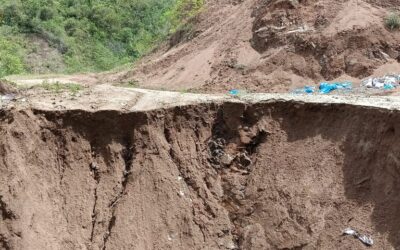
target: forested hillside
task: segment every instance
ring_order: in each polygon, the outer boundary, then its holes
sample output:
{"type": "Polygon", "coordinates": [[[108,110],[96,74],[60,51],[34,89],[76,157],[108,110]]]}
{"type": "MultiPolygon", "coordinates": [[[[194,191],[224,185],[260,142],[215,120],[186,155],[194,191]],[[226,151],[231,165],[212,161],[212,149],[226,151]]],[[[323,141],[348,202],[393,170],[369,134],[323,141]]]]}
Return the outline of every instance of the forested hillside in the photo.
{"type": "Polygon", "coordinates": [[[0,4],[0,77],[11,74],[26,73],[47,73],[51,72],[60,73],[107,70],[119,65],[134,61],[154,47],[157,43],[177,29],[200,10],[203,4],[203,0],[2,0],[0,4]]]}

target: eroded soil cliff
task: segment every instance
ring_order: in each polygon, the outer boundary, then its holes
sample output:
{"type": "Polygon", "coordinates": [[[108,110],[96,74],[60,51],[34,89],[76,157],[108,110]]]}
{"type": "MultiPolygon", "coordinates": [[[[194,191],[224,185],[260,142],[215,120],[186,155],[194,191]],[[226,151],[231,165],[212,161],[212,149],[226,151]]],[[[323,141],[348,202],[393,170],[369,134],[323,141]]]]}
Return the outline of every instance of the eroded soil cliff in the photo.
{"type": "Polygon", "coordinates": [[[291,102],[272,102],[249,105],[228,102],[224,104],[201,104],[144,112],[99,111],[95,112],[80,111],[4,110],[0,112],[0,248],[7,249],[365,249],[364,245],[354,238],[340,236],[343,228],[352,227],[373,236],[375,243],[371,249],[400,249],[399,233],[400,227],[400,197],[397,191],[400,185],[399,112],[340,104],[307,104],[291,102]]]}

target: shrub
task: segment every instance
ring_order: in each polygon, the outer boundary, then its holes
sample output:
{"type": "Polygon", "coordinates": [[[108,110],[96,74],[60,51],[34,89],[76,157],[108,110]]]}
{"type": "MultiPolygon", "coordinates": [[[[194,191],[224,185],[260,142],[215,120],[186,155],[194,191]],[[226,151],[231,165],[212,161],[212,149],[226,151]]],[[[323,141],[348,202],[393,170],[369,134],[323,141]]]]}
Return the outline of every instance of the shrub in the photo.
{"type": "Polygon", "coordinates": [[[400,15],[397,13],[391,13],[386,17],[385,22],[386,26],[391,30],[398,29],[400,28],[400,15]]]}
{"type": "Polygon", "coordinates": [[[23,73],[24,71],[24,67],[23,60],[21,54],[22,48],[19,47],[12,42],[5,39],[0,38],[0,77],[3,77],[8,75],[15,74],[23,73]]]}
{"type": "Polygon", "coordinates": [[[40,10],[40,14],[39,16],[42,21],[47,21],[53,18],[55,14],[53,9],[52,9],[48,7],[44,7],[40,10]]]}
{"type": "Polygon", "coordinates": [[[21,25],[24,19],[25,19],[24,15],[25,14],[21,11],[20,6],[14,3],[4,7],[1,11],[2,21],[5,24],[10,26],[17,25],[21,25]]]}

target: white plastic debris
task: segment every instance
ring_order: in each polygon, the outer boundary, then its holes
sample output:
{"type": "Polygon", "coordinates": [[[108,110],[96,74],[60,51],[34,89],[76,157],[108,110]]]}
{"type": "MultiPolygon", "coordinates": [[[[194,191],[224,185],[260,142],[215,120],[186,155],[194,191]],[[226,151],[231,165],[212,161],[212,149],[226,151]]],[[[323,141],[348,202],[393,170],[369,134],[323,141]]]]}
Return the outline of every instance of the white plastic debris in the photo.
{"type": "Polygon", "coordinates": [[[350,235],[355,237],[356,238],[357,238],[366,245],[368,246],[372,246],[374,242],[373,243],[373,239],[369,236],[365,235],[362,235],[355,230],[351,228],[346,228],[343,232],[344,235],[350,235]]]}
{"type": "Polygon", "coordinates": [[[346,228],[343,232],[343,234],[348,235],[352,235],[354,236],[358,233],[356,231],[350,228],[346,228]]]}
{"type": "Polygon", "coordinates": [[[364,79],[361,84],[363,86],[370,88],[384,89],[388,90],[396,88],[400,85],[400,74],[389,74],[382,77],[376,77],[364,79]]]}
{"type": "Polygon", "coordinates": [[[358,239],[368,246],[372,246],[373,244],[374,243],[372,238],[368,236],[364,235],[360,235],[362,236],[358,236],[358,239]]]}
{"type": "Polygon", "coordinates": [[[7,95],[0,96],[1,98],[1,100],[6,101],[10,101],[15,100],[16,96],[13,94],[5,94],[7,95]]]}

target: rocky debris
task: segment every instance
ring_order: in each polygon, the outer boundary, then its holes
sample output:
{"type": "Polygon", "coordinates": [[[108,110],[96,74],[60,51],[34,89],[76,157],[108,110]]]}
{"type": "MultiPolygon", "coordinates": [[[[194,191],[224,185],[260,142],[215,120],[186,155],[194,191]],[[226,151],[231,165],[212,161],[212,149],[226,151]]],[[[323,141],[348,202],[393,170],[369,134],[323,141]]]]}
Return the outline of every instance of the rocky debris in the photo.
{"type": "Polygon", "coordinates": [[[93,171],[98,171],[99,169],[99,168],[96,162],[91,162],[90,165],[90,169],[93,171]]]}
{"type": "Polygon", "coordinates": [[[14,84],[8,81],[0,79],[0,107],[5,106],[11,102],[16,100],[17,98],[18,90],[14,85],[14,84]]]}
{"type": "Polygon", "coordinates": [[[220,158],[221,163],[226,166],[227,166],[231,165],[233,161],[235,158],[230,155],[231,154],[224,153],[220,158]]]}
{"type": "Polygon", "coordinates": [[[235,159],[237,159],[237,163],[238,161],[240,167],[243,168],[247,168],[252,164],[252,160],[251,159],[248,155],[247,152],[241,152],[237,154],[235,159]]]}
{"type": "Polygon", "coordinates": [[[225,154],[224,149],[226,142],[223,138],[215,138],[217,139],[213,139],[209,140],[208,144],[209,156],[209,160],[213,166],[218,168],[220,167],[221,157],[223,157],[225,154]]]}

